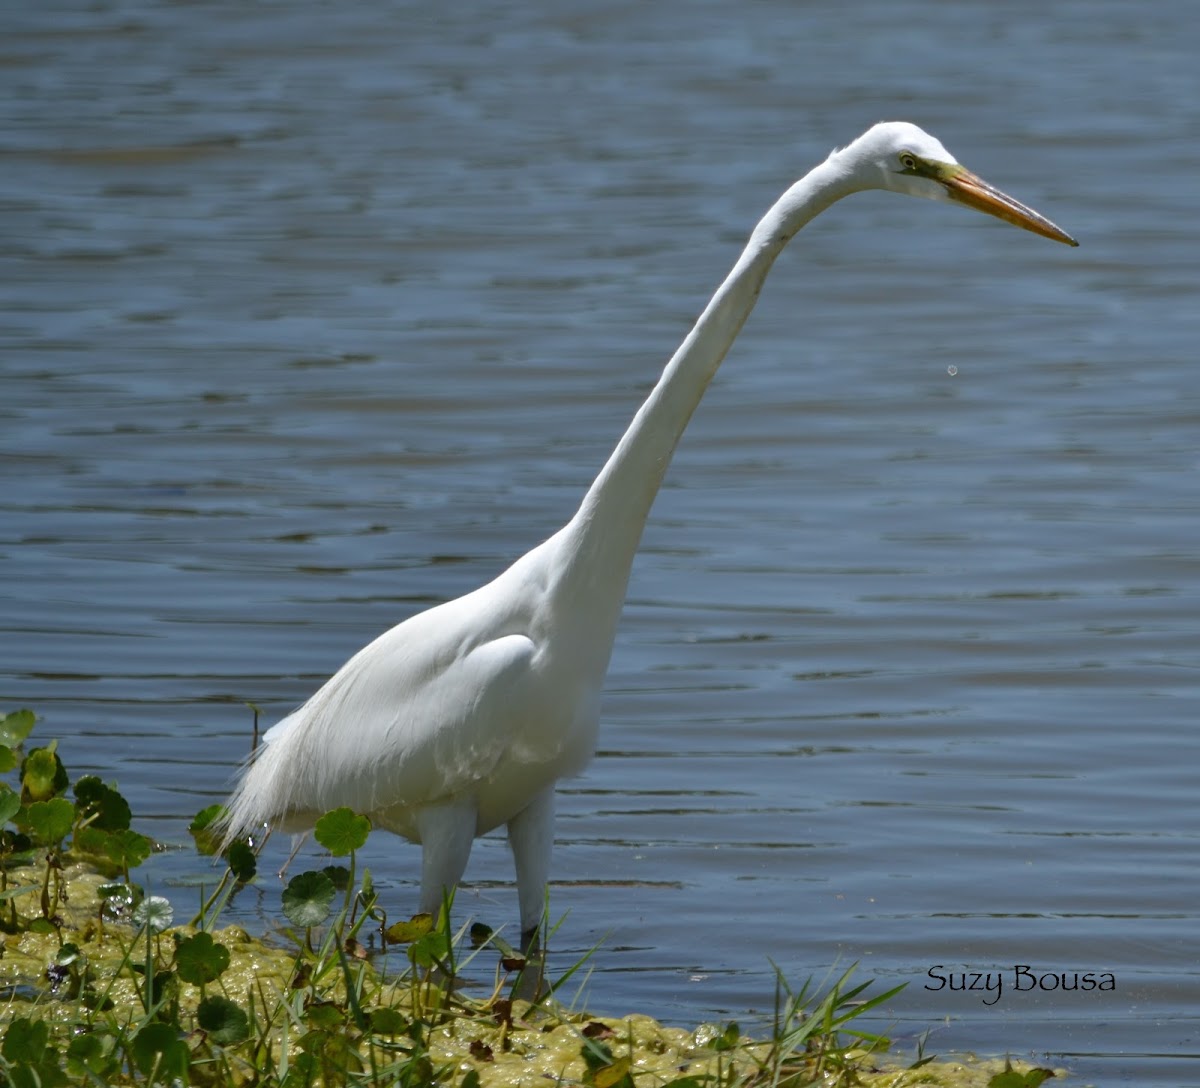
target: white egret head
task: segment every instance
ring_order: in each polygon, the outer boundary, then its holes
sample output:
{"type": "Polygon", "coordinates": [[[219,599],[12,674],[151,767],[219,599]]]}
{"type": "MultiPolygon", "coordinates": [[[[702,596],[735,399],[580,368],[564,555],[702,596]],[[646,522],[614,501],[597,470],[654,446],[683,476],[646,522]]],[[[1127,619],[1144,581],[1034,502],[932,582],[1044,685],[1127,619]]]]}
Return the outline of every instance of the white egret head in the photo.
{"type": "Polygon", "coordinates": [[[958,162],[941,142],[915,125],[907,122],[884,122],[875,125],[852,143],[830,156],[845,170],[847,186],[852,189],[883,189],[925,198],[960,203],[1045,237],[1074,246],[1079,243],[1047,218],[986,182],[958,162]]]}

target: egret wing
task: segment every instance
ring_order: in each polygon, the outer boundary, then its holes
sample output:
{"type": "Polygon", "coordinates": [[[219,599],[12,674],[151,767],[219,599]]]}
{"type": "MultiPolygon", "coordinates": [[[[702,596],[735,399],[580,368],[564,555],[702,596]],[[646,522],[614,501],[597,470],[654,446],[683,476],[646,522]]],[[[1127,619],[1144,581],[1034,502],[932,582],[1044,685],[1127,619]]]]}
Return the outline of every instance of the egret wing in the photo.
{"type": "Polygon", "coordinates": [[[533,704],[537,687],[530,676],[537,650],[531,638],[505,624],[481,624],[478,603],[471,605],[473,594],[422,613],[389,630],[356,654],[303,706],[268,731],[267,743],[247,770],[230,802],[227,828],[235,836],[267,822],[291,829],[305,826],[325,811],[344,805],[365,813],[410,808],[458,794],[485,780],[537,712],[533,704]],[[494,628],[493,637],[480,638],[480,626],[494,628]]]}

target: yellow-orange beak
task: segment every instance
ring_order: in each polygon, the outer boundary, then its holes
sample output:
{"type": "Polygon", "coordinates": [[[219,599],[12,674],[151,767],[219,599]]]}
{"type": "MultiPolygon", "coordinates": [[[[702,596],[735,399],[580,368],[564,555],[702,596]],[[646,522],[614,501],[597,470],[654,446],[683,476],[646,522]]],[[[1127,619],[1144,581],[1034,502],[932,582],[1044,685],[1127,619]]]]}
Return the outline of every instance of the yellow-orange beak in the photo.
{"type": "Polygon", "coordinates": [[[966,168],[955,165],[937,171],[936,178],[945,188],[949,196],[958,202],[1050,239],[1074,246],[1080,243],[1044,216],[992,186],[966,168]]]}

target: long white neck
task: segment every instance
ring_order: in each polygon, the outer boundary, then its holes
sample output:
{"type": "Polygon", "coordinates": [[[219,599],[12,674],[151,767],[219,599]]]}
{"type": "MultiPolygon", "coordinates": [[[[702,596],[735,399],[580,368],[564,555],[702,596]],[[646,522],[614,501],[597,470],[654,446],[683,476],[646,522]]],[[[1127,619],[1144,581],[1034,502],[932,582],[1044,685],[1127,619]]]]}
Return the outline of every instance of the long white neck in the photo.
{"type": "Polygon", "coordinates": [[[769,270],[789,240],[811,219],[855,188],[835,154],[791,187],[763,217],[735,265],[668,364],[661,377],[586,494],[577,513],[559,535],[566,546],[562,554],[569,559],[559,571],[558,589],[597,610],[590,619],[602,627],[608,618],[614,626],[623,601],[627,578],[651,507],[678,442],[705,391],[754,306],[769,270]]]}

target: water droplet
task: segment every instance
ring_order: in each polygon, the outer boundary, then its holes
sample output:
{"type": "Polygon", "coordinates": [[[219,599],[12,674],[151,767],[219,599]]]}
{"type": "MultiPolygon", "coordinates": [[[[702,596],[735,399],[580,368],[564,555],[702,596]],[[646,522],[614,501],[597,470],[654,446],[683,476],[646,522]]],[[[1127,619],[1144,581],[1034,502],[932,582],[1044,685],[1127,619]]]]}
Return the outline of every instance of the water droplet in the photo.
{"type": "Polygon", "coordinates": [[[952,377],[956,375],[958,371],[955,365],[952,364],[947,367],[947,374],[952,377]]]}

